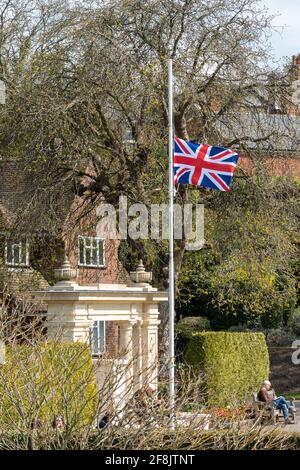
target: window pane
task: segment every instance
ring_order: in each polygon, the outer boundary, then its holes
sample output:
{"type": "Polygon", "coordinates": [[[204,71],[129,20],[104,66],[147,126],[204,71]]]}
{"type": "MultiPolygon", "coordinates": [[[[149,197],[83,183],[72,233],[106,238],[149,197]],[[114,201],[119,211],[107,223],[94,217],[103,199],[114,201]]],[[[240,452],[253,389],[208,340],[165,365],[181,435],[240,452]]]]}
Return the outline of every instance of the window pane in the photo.
{"type": "Polygon", "coordinates": [[[103,240],[99,240],[98,242],[99,256],[99,265],[104,265],[104,246],[103,248],[104,243],[103,240]]]}
{"type": "Polygon", "coordinates": [[[12,264],[13,260],[13,255],[12,244],[9,242],[7,242],[7,263],[12,264]]]}
{"type": "Polygon", "coordinates": [[[79,264],[87,266],[103,266],[104,264],[103,240],[100,240],[96,237],[80,237],[79,240],[79,264]]]}
{"type": "Polygon", "coordinates": [[[21,242],[16,242],[6,241],[6,263],[11,265],[14,266],[23,265],[27,266],[28,254],[28,245],[25,240],[21,242]]]}
{"type": "Polygon", "coordinates": [[[95,321],[93,328],[92,327],[91,343],[91,347],[93,355],[98,353],[98,329],[95,321]]]}
{"type": "Polygon", "coordinates": [[[92,251],[92,261],[91,261],[93,265],[97,266],[98,262],[97,252],[97,248],[93,248],[92,251]]]}
{"type": "Polygon", "coordinates": [[[85,258],[86,256],[85,264],[87,265],[91,264],[91,249],[86,247],[85,252],[85,258]]]}
{"type": "Polygon", "coordinates": [[[105,328],[104,321],[95,321],[92,328],[91,329],[91,350],[93,354],[98,354],[104,352],[105,352],[105,328]]]}
{"type": "Polygon", "coordinates": [[[27,259],[26,253],[27,255],[27,245],[26,243],[22,243],[21,248],[21,263],[25,265],[27,264],[27,260],[26,257],[27,259]]]}
{"type": "Polygon", "coordinates": [[[21,259],[20,261],[21,256],[20,255],[20,246],[16,244],[14,244],[13,247],[13,263],[16,264],[20,264],[21,259]]]}
{"type": "Polygon", "coordinates": [[[81,238],[79,238],[79,258],[80,264],[84,264],[84,240],[81,238]]]}
{"type": "Polygon", "coordinates": [[[99,347],[100,351],[98,352],[104,352],[105,350],[105,334],[104,321],[100,321],[98,322],[99,336],[99,347]]]}

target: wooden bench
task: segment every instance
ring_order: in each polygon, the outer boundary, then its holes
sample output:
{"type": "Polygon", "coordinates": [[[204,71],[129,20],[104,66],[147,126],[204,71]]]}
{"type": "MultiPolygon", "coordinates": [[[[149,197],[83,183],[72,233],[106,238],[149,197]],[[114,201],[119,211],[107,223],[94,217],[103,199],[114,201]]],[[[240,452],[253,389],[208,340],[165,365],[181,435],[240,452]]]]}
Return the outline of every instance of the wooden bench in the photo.
{"type": "MultiPolygon", "coordinates": [[[[263,402],[257,399],[257,393],[253,393],[253,401],[258,411],[260,416],[263,421],[265,420],[270,421],[274,424],[277,424],[281,418],[284,419],[282,410],[276,408],[272,402],[263,402]]],[[[296,423],[296,411],[292,410],[289,410],[289,417],[293,423],[296,423]]],[[[291,406],[295,407],[294,399],[291,399],[290,402],[291,406]]]]}

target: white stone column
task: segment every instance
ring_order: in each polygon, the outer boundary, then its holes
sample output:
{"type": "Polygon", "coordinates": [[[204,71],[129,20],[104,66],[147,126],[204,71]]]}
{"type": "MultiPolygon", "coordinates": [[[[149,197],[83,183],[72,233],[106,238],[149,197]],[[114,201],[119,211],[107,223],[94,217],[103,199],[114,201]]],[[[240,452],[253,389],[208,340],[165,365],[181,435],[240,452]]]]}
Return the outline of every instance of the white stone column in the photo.
{"type": "Polygon", "coordinates": [[[158,318],[159,313],[157,304],[149,304],[145,306],[143,317],[142,326],[142,359],[143,383],[150,386],[157,387],[158,368],[158,326],[160,322],[158,318]]]}
{"type": "Polygon", "coordinates": [[[123,356],[127,359],[132,359],[133,337],[133,326],[132,322],[128,321],[120,321],[118,322],[120,330],[119,343],[119,354],[123,356]]]}
{"type": "Polygon", "coordinates": [[[133,393],[134,385],[134,372],[133,349],[133,322],[129,321],[119,321],[118,323],[120,328],[119,341],[119,354],[122,361],[124,365],[125,369],[122,373],[123,377],[122,376],[121,381],[123,380],[125,385],[125,393],[126,397],[125,400],[129,399],[130,395],[133,393]]]}
{"type": "Polygon", "coordinates": [[[141,321],[137,321],[133,328],[133,375],[134,381],[133,385],[134,389],[134,392],[140,389],[142,385],[142,347],[141,343],[142,335],[141,321]]]}

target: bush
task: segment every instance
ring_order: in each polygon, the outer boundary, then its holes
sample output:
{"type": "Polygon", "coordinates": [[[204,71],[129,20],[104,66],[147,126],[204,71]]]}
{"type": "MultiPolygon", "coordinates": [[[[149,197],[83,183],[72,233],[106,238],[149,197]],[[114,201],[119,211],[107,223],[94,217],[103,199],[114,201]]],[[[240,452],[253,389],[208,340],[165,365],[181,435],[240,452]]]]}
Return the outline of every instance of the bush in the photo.
{"type": "Polygon", "coordinates": [[[209,318],[213,330],[222,331],[226,330],[232,326],[244,325],[248,328],[276,328],[285,327],[289,322],[297,300],[295,276],[286,269],[288,274],[279,273],[278,266],[274,265],[273,259],[263,261],[255,254],[254,258],[249,259],[241,249],[222,261],[216,256],[209,256],[206,249],[206,253],[196,252],[188,253],[184,260],[182,271],[178,281],[179,294],[176,311],[183,315],[196,315],[200,310],[204,316],[209,318]]]}
{"type": "Polygon", "coordinates": [[[96,380],[91,355],[87,346],[82,343],[53,343],[33,345],[20,345],[10,349],[6,355],[6,364],[1,367],[0,374],[0,393],[1,397],[0,410],[0,424],[2,429],[7,426],[26,431],[37,418],[45,425],[50,426],[53,419],[57,416],[63,417],[68,429],[76,429],[89,424],[93,421],[97,406],[97,393],[96,380]]]}
{"type": "Polygon", "coordinates": [[[191,336],[196,330],[197,332],[204,331],[210,331],[211,329],[210,320],[205,317],[198,316],[192,317],[185,317],[179,320],[179,321],[176,326],[178,332],[180,332],[188,336],[191,336]]]}
{"type": "Polygon", "coordinates": [[[293,334],[297,335],[295,336],[300,336],[300,308],[296,308],[294,312],[292,317],[290,326],[293,334]]]}
{"type": "MultiPolygon", "coordinates": [[[[175,430],[166,427],[151,429],[143,429],[142,433],[133,428],[129,429],[120,428],[112,430],[110,429],[98,431],[94,430],[87,435],[81,433],[70,435],[64,439],[53,435],[51,439],[44,439],[36,435],[35,442],[35,449],[42,450],[67,450],[71,451],[80,450],[98,451],[115,449],[125,451],[154,449],[159,450],[187,451],[192,450],[202,451],[217,450],[256,450],[298,450],[300,445],[299,434],[287,432],[279,429],[273,429],[263,433],[260,428],[240,429],[236,425],[234,429],[199,431],[193,425],[189,427],[179,427],[175,430]]],[[[32,435],[17,433],[0,434],[0,450],[31,450],[32,435]]]]}
{"type": "Polygon", "coordinates": [[[268,329],[270,330],[265,330],[266,339],[268,346],[286,347],[290,347],[295,338],[295,336],[291,330],[289,329],[284,330],[282,329],[268,329]]]}
{"type": "Polygon", "coordinates": [[[252,392],[257,391],[261,384],[269,375],[269,356],[264,334],[262,333],[240,333],[218,332],[204,332],[193,334],[189,344],[185,357],[187,362],[191,365],[205,372],[207,379],[207,398],[209,406],[221,406],[238,401],[243,401],[250,398],[252,392]]]}
{"type": "Polygon", "coordinates": [[[206,331],[210,331],[211,329],[210,321],[206,317],[202,317],[185,317],[179,320],[179,321],[176,325],[175,329],[176,335],[176,353],[180,356],[184,355],[186,351],[188,345],[193,333],[197,332],[206,331]]]}
{"type": "Polygon", "coordinates": [[[244,332],[249,331],[249,329],[246,325],[242,325],[241,324],[237,325],[234,325],[229,328],[228,329],[229,332],[244,332]]]}

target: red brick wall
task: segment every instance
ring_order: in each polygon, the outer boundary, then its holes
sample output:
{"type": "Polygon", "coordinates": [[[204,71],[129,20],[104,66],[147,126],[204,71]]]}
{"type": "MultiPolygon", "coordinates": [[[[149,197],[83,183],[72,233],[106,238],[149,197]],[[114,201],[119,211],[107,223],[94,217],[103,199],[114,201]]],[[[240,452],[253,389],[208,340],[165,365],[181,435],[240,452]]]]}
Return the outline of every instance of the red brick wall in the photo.
{"type": "Polygon", "coordinates": [[[23,177],[23,175],[20,161],[6,161],[0,161],[0,202],[4,204],[7,212],[18,206],[18,202],[22,199],[22,193],[26,188],[26,183],[23,177]]]}
{"type": "Polygon", "coordinates": [[[118,326],[115,322],[111,321],[106,321],[105,327],[106,329],[106,351],[108,355],[112,356],[116,356],[118,352],[118,342],[119,330],[118,326]]]}
{"type": "MultiPolygon", "coordinates": [[[[285,176],[296,177],[300,178],[300,158],[296,158],[291,156],[287,156],[269,157],[264,155],[262,158],[268,170],[272,175],[281,176],[285,176]]],[[[248,157],[241,155],[238,162],[238,166],[243,169],[246,173],[250,175],[254,173],[254,165],[251,159],[248,157]]]]}
{"type": "Polygon", "coordinates": [[[295,81],[296,80],[300,79],[300,54],[296,55],[293,55],[292,58],[292,77],[295,81]]]}
{"type": "Polygon", "coordinates": [[[74,202],[71,208],[69,216],[65,223],[63,231],[63,237],[65,244],[65,250],[73,267],[77,267],[78,271],[77,282],[80,285],[89,285],[101,283],[117,283],[122,282],[123,269],[118,260],[118,254],[119,240],[111,240],[107,237],[104,244],[104,260],[105,266],[97,268],[89,267],[82,267],[78,266],[78,236],[97,236],[97,219],[95,210],[89,212],[85,215],[80,215],[86,209],[82,204],[80,198],[75,198],[74,202]],[[80,219],[78,223],[78,216],[80,219]]]}

